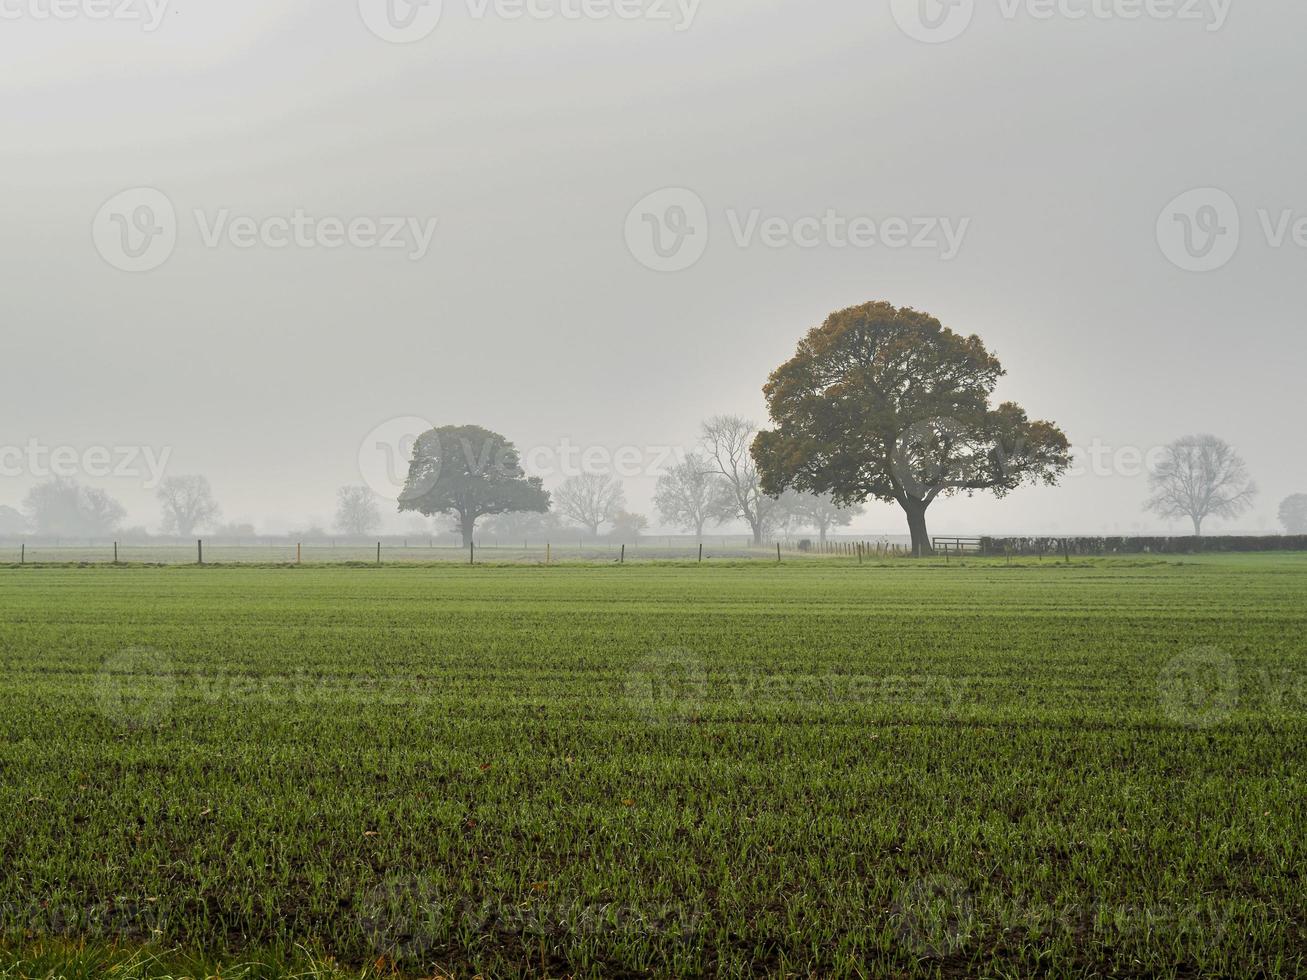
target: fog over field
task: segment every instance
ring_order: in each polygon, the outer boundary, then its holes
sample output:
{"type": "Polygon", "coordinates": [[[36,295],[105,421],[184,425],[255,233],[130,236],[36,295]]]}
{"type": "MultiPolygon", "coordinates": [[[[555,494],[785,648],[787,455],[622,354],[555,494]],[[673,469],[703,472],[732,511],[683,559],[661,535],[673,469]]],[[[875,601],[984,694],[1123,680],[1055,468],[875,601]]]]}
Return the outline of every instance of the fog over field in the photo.
{"type": "MultiPolygon", "coordinates": [[[[660,527],[651,499],[659,465],[697,439],[702,419],[725,412],[767,421],[761,385],[831,311],[877,299],[926,311],[960,334],[978,333],[1009,371],[997,393],[1060,425],[1079,452],[1077,469],[1058,486],[940,501],[930,516],[936,533],[1188,532],[1188,527],[1144,514],[1146,454],[1182,435],[1215,432],[1240,451],[1261,490],[1252,511],[1211,531],[1277,531],[1278,502],[1307,488],[1307,461],[1298,450],[1307,348],[1307,135],[1300,124],[1307,7],[1293,0],[977,2],[913,23],[913,4],[886,0],[616,0],[583,9],[579,0],[445,0],[438,25],[419,7],[405,36],[384,37],[369,3],[292,0],[113,0],[107,16],[56,17],[57,0],[0,0],[0,320],[4,334],[0,447],[73,448],[82,482],[105,488],[128,508],[125,524],[158,526],[151,459],[172,474],[205,474],[227,520],[274,532],[332,522],[338,486],[360,483],[359,446],[391,418],[483,425],[510,437],[549,489],[582,459],[620,458],[629,505],[660,527]],[[86,452],[134,446],[140,454],[130,476],[88,474],[86,452]],[[657,242],[640,236],[650,212],[664,218],[657,242]]],[[[26,451],[8,455],[0,504],[17,507],[41,477],[26,451]]],[[[873,502],[854,529],[903,534],[898,508],[873,502]]],[[[388,530],[407,530],[414,518],[386,508],[388,530]]]]}

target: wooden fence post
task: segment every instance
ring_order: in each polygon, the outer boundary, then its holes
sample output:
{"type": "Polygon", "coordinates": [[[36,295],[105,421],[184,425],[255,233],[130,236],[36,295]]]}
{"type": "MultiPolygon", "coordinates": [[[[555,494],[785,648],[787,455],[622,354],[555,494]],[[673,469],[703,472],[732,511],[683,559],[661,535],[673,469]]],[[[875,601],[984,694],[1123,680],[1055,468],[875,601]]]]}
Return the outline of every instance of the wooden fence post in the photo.
{"type": "Polygon", "coordinates": [[[475,543],[474,541],[469,544],[470,556],[469,565],[474,567],[475,563],[475,543]]]}
{"type": "MultiPolygon", "coordinates": [[[[377,557],[376,562],[379,567],[381,564],[381,555],[382,547],[381,542],[378,542],[377,547],[377,557]]],[[[407,549],[407,542],[405,542],[405,546],[407,549]]]]}
{"type": "Polygon", "coordinates": [[[698,563],[702,565],[703,559],[703,545],[700,541],[699,548],[698,563]]]}
{"type": "Polygon", "coordinates": [[[202,566],[204,564],[203,553],[203,541],[201,539],[197,541],[198,557],[198,564],[202,566]]]}
{"type": "Polygon", "coordinates": [[[624,564],[625,552],[626,547],[624,543],[621,547],[621,550],[619,560],[619,564],[624,564]]]}

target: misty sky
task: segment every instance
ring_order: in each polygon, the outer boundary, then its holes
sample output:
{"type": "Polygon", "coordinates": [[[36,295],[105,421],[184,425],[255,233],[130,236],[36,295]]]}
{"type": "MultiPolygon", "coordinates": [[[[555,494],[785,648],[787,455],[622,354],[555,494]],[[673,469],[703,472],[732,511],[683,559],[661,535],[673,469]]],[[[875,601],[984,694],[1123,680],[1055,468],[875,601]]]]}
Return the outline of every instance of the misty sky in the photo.
{"type": "MultiPolygon", "coordinates": [[[[439,26],[415,43],[390,44],[368,28],[357,0],[171,0],[153,31],[144,0],[137,19],[96,19],[85,0],[72,20],[45,18],[54,0],[0,0],[0,321],[3,337],[0,445],[171,447],[170,474],[207,474],[227,517],[273,531],[331,522],[336,487],[359,483],[358,446],[374,427],[397,416],[492,427],[521,447],[661,447],[692,443],[702,417],[726,411],[766,419],[760,387],[806,331],[837,309],[877,298],[930,311],[955,331],[980,334],[1010,372],[999,393],[1060,424],[1077,447],[1100,446],[1101,470],[1005,499],[944,500],[931,511],[934,533],[1167,530],[1140,510],[1148,488],[1134,460],[1112,466],[1113,451],[1150,448],[1190,432],[1216,432],[1241,450],[1263,492],[1237,529],[1274,529],[1279,500],[1307,488],[1307,462],[1297,450],[1303,415],[1307,255],[1307,152],[1301,109],[1307,8],[1300,0],[978,0],[971,24],[951,41],[924,44],[900,27],[916,0],[703,0],[696,4],[648,0],[639,19],[565,17],[581,0],[537,0],[536,15],[479,0],[445,0],[439,26]],[[104,258],[92,229],[105,203],[133,187],[160,191],[177,210],[175,251],[152,272],[125,272],[104,258]],[[693,190],[708,215],[704,256],[681,272],[652,271],[628,244],[628,212],[664,187],[693,190]],[[1172,201],[1195,187],[1224,191],[1237,209],[1238,249],[1218,269],[1180,269],[1158,236],[1172,201]],[[404,219],[404,236],[437,222],[428,249],[308,245],[239,244],[234,219],[291,218],[298,212],[316,219],[404,219]],[[886,219],[965,230],[953,256],[943,238],[898,248],[886,219]],[[857,246],[828,230],[872,218],[878,241],[857,246]],[[806,241],[777,247],[758,225],[777,217],[806,241]]],[[[130,524],[158,525],[158,508],[140,477],[93,479],[128,505],[130,524]]],[[[873,503],[859,529],[904,533],[897,508],[873,503]]],[[[0,504],[19,505],[34,477],[0,477],[0,504]]],[[[632,508],[653,515],[649,476],[626,481],[632,508]]],[[[1220,206],[1193,211],[1198,232],[1231,222],[1220,206]]]]}

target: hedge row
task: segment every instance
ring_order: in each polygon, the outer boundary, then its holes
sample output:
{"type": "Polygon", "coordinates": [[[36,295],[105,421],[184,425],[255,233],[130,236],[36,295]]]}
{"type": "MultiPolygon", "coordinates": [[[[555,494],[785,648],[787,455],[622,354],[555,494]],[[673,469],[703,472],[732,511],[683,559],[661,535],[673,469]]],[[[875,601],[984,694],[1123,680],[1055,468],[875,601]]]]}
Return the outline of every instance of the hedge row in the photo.
{"type": "Polygon", "coordinates": [[[981,538],[982,551],[988,555],[1016,554],[1021,555],[1050,554],[1095,555],[1156,553],[1167,554],[1190,554],[1202,552],[1242,552],[1307,551],[1307,535],[1276,536],[1166,537],[1093,537],[1051,538],[1037,537],[981,538]]]}

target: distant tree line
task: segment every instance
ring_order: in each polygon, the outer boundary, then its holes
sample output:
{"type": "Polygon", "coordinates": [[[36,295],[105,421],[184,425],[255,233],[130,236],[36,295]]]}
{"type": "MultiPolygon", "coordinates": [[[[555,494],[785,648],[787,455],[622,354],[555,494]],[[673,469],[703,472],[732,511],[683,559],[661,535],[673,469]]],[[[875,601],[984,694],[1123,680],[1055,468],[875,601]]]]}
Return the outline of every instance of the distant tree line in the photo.
{"type": "MultiPolygon", "coordinates": [[[[877,301],[837,312],[801,339],[793,357],[774,371],[763,389],[772,425],[765,429],[741,415],[718,415],[703,421],[696,446],[658,479],[653,499],[661,523],[702,538],[708,527],[744,523],[758,546],[770,535],[811,529],[823,543],[833,529],[849,526],[870,499],[897,504],[904,511],[915,555],[933,553],[926,513],[938,499],[959,494],[1005,496],[1023,485],[1056,485],[1071,465],[1070,443],[1055,423],[1031,419],[1016,402],[991,403],[1005,370],[979,337],[956,334],[926,313],[877,301]]],[[[477,425],[435,427],[416,439],[397,511],[449,519],[465,546],[482,530],[510,540],[546,537],[569,530],[631,542],[649,530],[649,518],[629,510],[622,482],[611,475],[584,472],[547,491],[541,478],[525,474],[515,445],[501,434],[477,425]]],[[[1184,437],[1166,447],[1151,472],[1147,509],[1167,520],[1188,520],[1197,538],[1210,518],[1235,519],[1250,510],[1258,491],[1242,458],[1226,441],[1206,434],[1184,437]]],[[[0,536],[33,532],[46,537],[103,537],[121,532],[126,509],[104,491],[58,477],[31,489],[20,511],[0,505],[0,536]]],[[[167,477],[157,489],[162,534],[184,538],[208,530],[220,536],[253,537],[251,525],[220,525],[221,511],[203,475],[167,477]]],[[[382,499],[366,486],[339,488],[333,527],[346,537],[370,536],[382,526],[382,499]]],[[[1289,534],[1307,534],[1307,494],[1294,494],[1280,504],[1279,519],[1289,534]]],[[[310,526],[302,537],[327,537],[326,530],[310,526]]]]}

